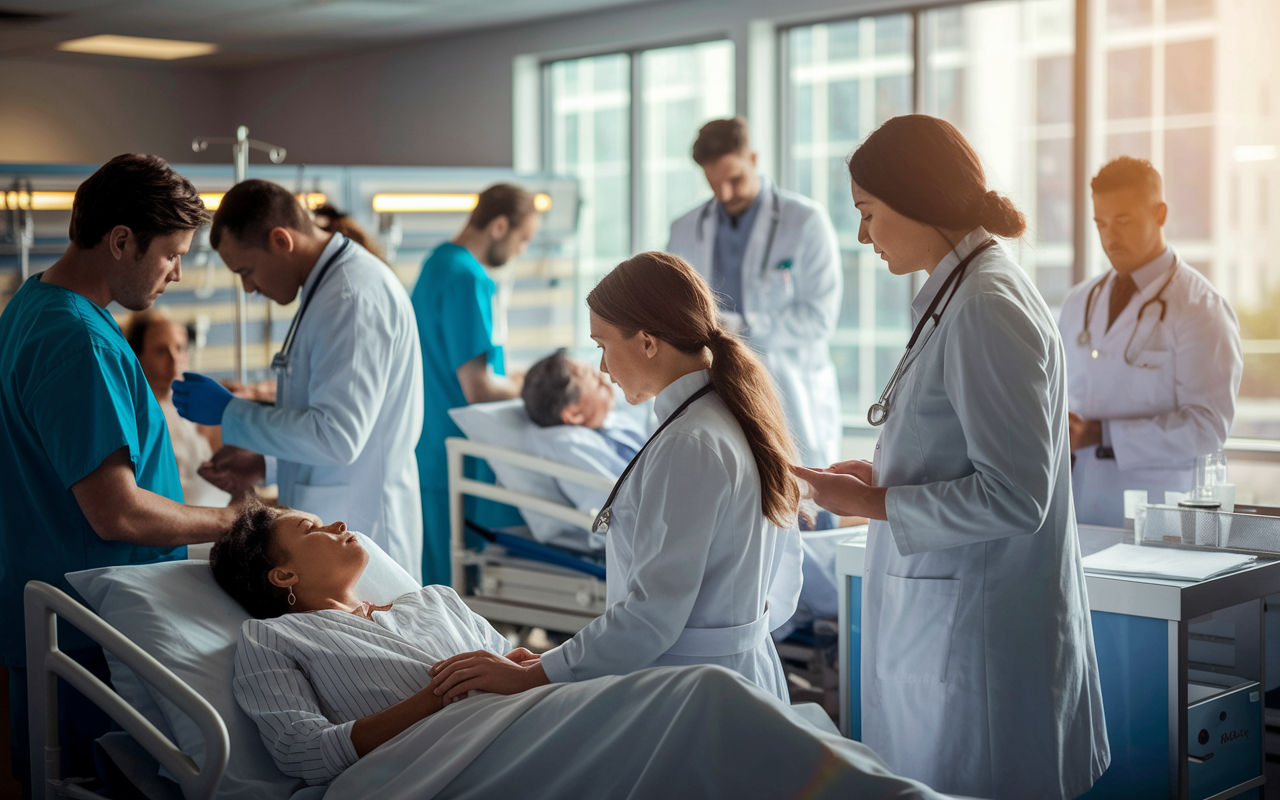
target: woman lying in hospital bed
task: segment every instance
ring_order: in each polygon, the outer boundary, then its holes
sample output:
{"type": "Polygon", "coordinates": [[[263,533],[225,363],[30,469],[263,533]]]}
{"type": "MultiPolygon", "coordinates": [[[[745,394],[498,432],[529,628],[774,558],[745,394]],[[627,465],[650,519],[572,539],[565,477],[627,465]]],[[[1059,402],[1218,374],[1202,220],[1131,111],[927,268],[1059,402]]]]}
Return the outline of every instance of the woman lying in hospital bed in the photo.
{"type": "Polygon", "coordinates": [[[507,641],[445,586],[428,586],[378,607],[356,595],[355,586],[370,557],[341,521],[325,525],[311,514],[256,505],[247,508],[211,553],[216,581],[255,617],[242,625],[233,691],[282,772],[314,784],[330,783],[325,800],[365,797],[375,791],[380,798],[499,797],[535,787],[542,796],[669,797],[673,796],[931,798],[940,796],[921,785],[892,775],[875,754],[857,742],[818,731],[773,697],[729,671],[712,666],[659,668],[576,683],[548,685],[516,695],[480,694],[443,706],[428,673],[435,661],[477,650],[520,661],[538,657],[520,649],[509,654],[507,641]]]}

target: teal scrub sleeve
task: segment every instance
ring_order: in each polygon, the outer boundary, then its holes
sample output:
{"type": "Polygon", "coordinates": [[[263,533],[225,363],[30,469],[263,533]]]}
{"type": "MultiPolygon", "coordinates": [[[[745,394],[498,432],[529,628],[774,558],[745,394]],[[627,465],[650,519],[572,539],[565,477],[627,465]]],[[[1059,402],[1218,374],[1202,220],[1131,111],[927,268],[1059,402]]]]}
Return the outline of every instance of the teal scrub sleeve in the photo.
{"type": "Polygon", "coordinates": [[[23,396],[23,406],[48,457],[64,487],[68,489],[96,469],[110,455],[126,445],[136,469],[140,455],[136,417],[133,400],[134,391],[118,352],[95,346],[89,346],[71,355],[55,366],[23,396]]]}
{"type": "Polygon", "coordinates": [[[444,345],[450,367],[455,370],[480,355],[487,355],[493,350],[492,335],[492,302],[495,289],[492,283],[468,277],[468,280],[457,280],[450,285],[443,294],[442,314],[444,323],[442,327],[445,334],[444,345]]]}

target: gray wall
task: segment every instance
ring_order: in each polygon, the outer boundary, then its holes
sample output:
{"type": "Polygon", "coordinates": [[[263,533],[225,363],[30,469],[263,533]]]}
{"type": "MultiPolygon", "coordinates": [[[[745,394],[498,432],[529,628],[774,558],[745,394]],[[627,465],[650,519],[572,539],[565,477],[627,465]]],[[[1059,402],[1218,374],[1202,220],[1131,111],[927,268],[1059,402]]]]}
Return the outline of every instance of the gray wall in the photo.
{"type": "Polygon", "coordinates": [[[0,161],[63,162],[101,162],[124,152],[150,152],[175,161],[202,160],[193,154],[189,144],[194,136],[216,135],[226,128],[229,111],[226,76],[210,73],[148,66],[140,68],[93,58],[79,65],[69,57],[54,56],[44,59],[0,61],[0,161]]]}
{"type": "Polygon", "coordinates": [[[907,4],[901,0],[789,0],[780,19],[778,0],[682,0],[647,4],[520,25],[447,36],[355,54],[228,71],[201,71],[159,65],[133,69],[104,58],[81,62],[63,53],[32,61],[0,61],[0,161],[100,161],[127,150],[153,152],[178,161],[226,160],[221,152],[196,159],[188,146],[194,135],[230,134],[236,124],[247,124],[253,136],[288,148],[290,163],[461,166],[512,166],[512,62],[517,55],[567,56],[728,36],[737,44],[739,109],[746,109],[748,31],[751,20],[766,19],[784,24],[907,4]]]}

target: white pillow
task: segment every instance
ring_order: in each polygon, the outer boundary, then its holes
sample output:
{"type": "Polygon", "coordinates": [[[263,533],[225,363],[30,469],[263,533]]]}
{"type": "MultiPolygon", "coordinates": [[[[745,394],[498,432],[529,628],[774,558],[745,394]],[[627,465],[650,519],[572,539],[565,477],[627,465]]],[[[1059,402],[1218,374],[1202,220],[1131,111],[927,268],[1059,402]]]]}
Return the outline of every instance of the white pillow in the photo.
{"type": "MultiPolygon", "coordinates": [[[[235,653],[241,625],[250,615],[215,583],[208,561],[196,560],[102,568],[71,573],[65,577],[102,618],[167,667],[213,705],[226,724],[231,739],[231,755],[217,797],[221,799],[287,798],[304,783],[280,772],[262,743],[256,726],[239,708],[232,691],[235,653]]],[[[370,553],[370,561],[356,589],[362,598],[381,604],[420,588],[417,582],[369,538],[358,533],[361,544],[370,553]]],[[[171,703],[148,688],[142,693],[151,697],[163,716],[158,727],[199,764],[204,764],[204,739],[192,721],[171,703]]],[[[145,714],[146,703],[138,699],[141,679],[117,661],[111,664],[112,681],[123,698],[145,714]]]]}

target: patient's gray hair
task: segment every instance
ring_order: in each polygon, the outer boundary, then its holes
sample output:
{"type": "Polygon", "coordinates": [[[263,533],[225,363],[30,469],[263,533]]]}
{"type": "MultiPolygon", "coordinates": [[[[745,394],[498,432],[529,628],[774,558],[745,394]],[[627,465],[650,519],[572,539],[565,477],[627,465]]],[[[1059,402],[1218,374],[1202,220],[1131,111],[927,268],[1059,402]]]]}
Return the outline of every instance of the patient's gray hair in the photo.
{"type": "Polygon", "coordinates": [[[526,373],[521,394],[529,417],[542,428],[564,424],[560,414],[567,407],[577,402],[579,398],[579,388],[572,380],[569,360],[566,349],[561,348],[550,355],[535,363],[526,373]]]}

